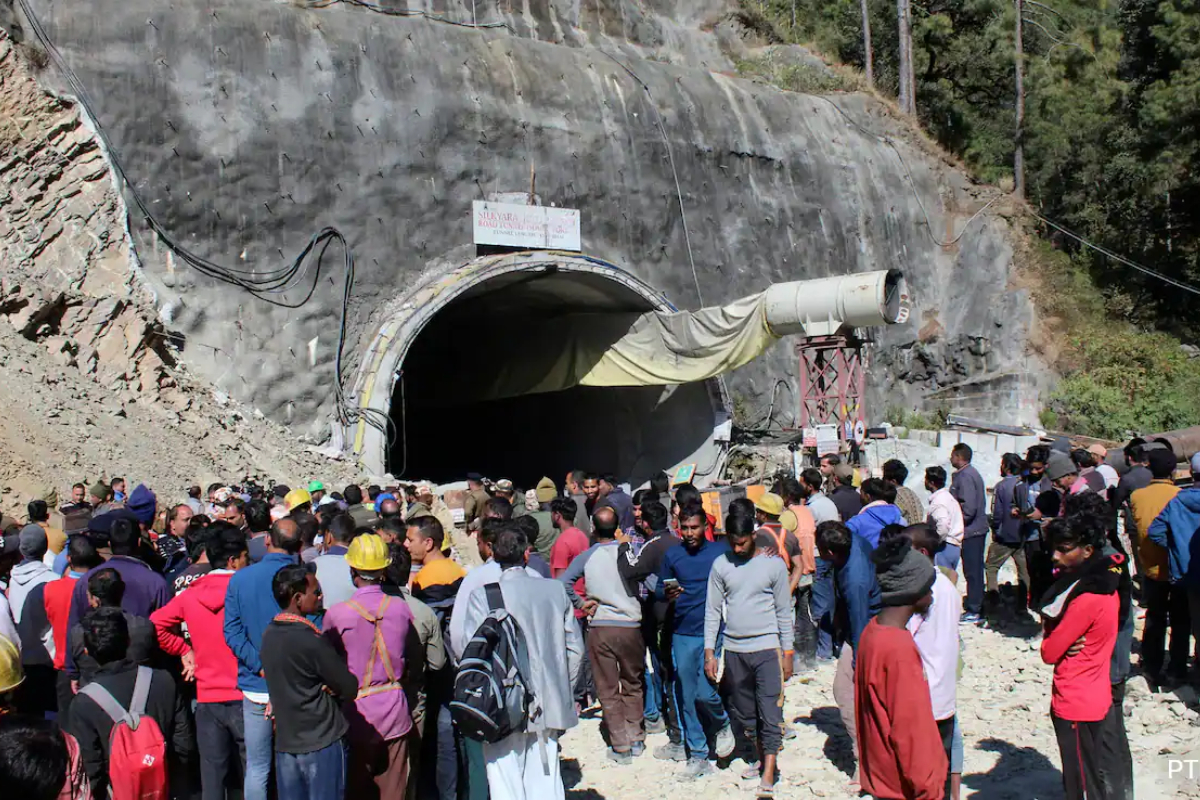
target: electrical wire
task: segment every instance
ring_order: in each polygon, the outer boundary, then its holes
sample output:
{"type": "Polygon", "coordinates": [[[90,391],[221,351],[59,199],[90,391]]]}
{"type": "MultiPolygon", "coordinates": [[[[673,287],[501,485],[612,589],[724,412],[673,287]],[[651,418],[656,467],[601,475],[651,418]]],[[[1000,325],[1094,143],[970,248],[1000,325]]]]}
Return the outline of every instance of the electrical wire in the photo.
{"type": "Polygon", "coordinates": [[[696,269],[684,207],[681,188],[670,141],[649,85],[644,81],[629,67],[609,52],[600,50],[604,54],[631,76],[645,91],[665,145],[674,180],[685,240],[691,271],[693,276],[700,306],[704,304],[700,283],[696,269]]]}
{"type": "MultiPolygon", "coordinates": [[[[331,244],[337,243],[344,253],[343,288],[334,368],[335,372],[334,393],[338,421],[347,424],[361,420],[390,438],[394,425],[388,415],[376,410],[354,408],[346,399],[343,383],[342,361],[347,331],[347,319],[355,272],[353,251],[345,236],[336,228],[327,226],[316,232],[290,264],[264,272],[254,270],[225,267],[193,252],[176,239],[155,216],[125,171],[118,153],[100,121],[87,89],[50,38],[27,0],[18,0],[31,32],[60,73],[92,125],[118,183],[143,217],[147,226],[180,261],[198,272],[221,282],[238,287],[265,302],[278,307],[293,309],[303,306],[311,300],[319,281],[326,252],[331,244]],[[272,297],[300,285],[311,270],[313,274],[311,284],[301,301],[289,301],[272,297]],[[315,252],[315,270],[311,265],[315,252]]],[[[358,3],[364,0],[343,0],[358,3]]]]}
{"type": "Polygon", "coordinates": [[[1117,262],[1176,287],[1194,294],[1200,295],[1200,288],[1192,285],[1183,283],[1161,273],[1132,261],[1090,241],[1041,215],[1031,211],[1032,216],[1085,246],[1117,262]]]}

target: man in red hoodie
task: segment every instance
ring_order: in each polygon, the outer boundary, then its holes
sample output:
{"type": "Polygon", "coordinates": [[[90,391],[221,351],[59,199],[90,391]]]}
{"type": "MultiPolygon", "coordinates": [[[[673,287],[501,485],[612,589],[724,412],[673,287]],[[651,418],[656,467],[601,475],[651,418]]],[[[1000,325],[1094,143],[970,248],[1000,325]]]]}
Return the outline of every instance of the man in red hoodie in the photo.
{"type": "Polygon", "coordinates": [[[1045,663],[1054,665],[1051,706],[1051,717],[1060,749],[1066,800],[1124,796],[1111,785],[1111,765],[1105,763],[1106,721],[1112,701],[1110,667],[1118,632],[1120,570],[1103,551],[1106,535],[1103,521],[1094,520],[1093,515],[1076,514],[1051,520],[1043,532],[1055,564],[1055,580],[1045,594],[1039,609],[1045,632],[1040,652],[1045,663]]]}
{"type": "Polygon", "coordinates": [[[182,659],[184,680],[195,681],[197,690],[196,727],[201,766],[202,796],[204,800],[224,800],[226,786],[233,775],[241,774],[245,766],[245,750],[241,692],[237,688],[238,664],[224,637],[225,598],[230,577],[250,562],[244,533],[228,523],[216,522],[207,529],[206,554],[213,569],[151,615],[161,650],[182,659]],[[181,633],[181,623],[187,626],[186,636],[181,633]],[[235,769],[235,754],[241,766],[235,769]]]}
{"type": "Polygon", "coordinates": [[[932,561],[914,549],[907,535],[883,541],[873,554],[883,609],[865,627],[859,640],[855,670],[855,710],[862,789],[879,800],[942,800],[949,764],[935,717],[919,651],[907,626],[912,616],[930,609],[936,573],[932,561]]]}

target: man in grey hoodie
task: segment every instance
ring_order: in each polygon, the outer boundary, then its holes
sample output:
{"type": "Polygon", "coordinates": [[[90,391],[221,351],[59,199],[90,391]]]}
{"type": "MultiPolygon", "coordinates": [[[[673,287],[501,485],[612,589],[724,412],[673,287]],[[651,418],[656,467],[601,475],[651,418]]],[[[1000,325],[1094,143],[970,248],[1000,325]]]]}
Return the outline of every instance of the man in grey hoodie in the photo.
{"type": "Polygon", "coordinates": [[[48,548],[48,539],[45,531],[39,524],[31,523],[22,528],[19,535],[19,549],[22,560],[12,569],[8,597],[14,621],[19,624],[26,597],[36,586],[55,580],[58,576],[43,561],[48,548]]]}
{"type": "Polygon", "coordinates": [[[608,758],[618,764],[627,765],[645,750],[644,705],[645,645],[641,631],[642,607],[636,591],[621,576],[618,564],[620,534],[618,512],[610,506],[600,506],[593,515],[594,546],[575,558],[559,579],[564,584],[573,603],[590,615],[587,647],[595,684],[611,746],[608,758]],[[582,600],[571,588],[580,577],[584,578],[587,598],[582,600]]]}
{"type": "Polygon", "coordinates": [[[731,551],[714,560],[708,586],[704,628],[705,670],[710,680],[717,681],[718,663],[715,653],[717,635],[724,620],[725,679],[733,716],[741,726],[747,739],[756,745],[758,760],[747,768],[742,778],[751,779],[761,776],[758,797],[770,797],[776,780],[776,759],[784,737],[783,684],[791,677],[793,654],[790,646],[794,635],[789,577],[781,557],[756,552],[756,523],[753,503],[743,498],[731,502],[725,528],[731,551]]]}

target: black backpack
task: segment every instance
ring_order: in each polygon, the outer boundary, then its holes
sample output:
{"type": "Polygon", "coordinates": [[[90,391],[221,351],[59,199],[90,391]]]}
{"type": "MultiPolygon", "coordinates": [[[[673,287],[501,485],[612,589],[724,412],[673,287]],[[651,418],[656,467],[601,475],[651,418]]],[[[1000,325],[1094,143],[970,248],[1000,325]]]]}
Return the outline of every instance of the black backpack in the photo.
{"type": "Polygon", "coordinates": [[[520,628],[506,609],[499,583],[492,583],[485,586],[490,611],[465,647],[454,683],[452,699],[449,705],[453,720],[460,732],[468,738],[485,742],[495,742],[513,733],[525,731],[529,721],[529,708],[533,698],[527,682],[529,667],[527,646],[520,628]]]}

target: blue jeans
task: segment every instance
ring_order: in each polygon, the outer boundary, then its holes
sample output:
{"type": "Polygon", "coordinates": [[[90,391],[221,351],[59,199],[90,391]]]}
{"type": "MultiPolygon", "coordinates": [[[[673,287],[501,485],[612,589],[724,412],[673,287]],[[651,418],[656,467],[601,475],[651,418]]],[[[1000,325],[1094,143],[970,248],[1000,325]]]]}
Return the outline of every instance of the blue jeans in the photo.
{"type": "Polygon", "coordinates": [[[707,759],[709,751],[708,739],[700,711],[704,711],[715,723],[718,729],[729,725],[729,719],[715,687],[704,673],[704,640],[702,636],[688,636],[675,634],[672,643],[672,653],[674,662],[680,719],[685,746],[690,757],[707,759]]]}
{"type": "Polygon", "coordinates": [[[347,755],[345,742],[340,740],[320,750],[302,754],[276,753],[275,758],[277,780],[278,800],[328,800],[344,797],[346,779],[347,755]]]}
{"type": "Polygon", "coordinates": [[[663,714],[664,694],[664,684],[661,660],[655,648],[648,648],[650,662],[653,672],[646,674],[644,702],[644,717],[647,722],[659,720],[663,714]]]}
{"type": "Polygon", "coordinates": [[[242,706],[246,763],[244,782],[244,800],[267,800],[273,757],[274,759],[272,721],[265,716],[266,706],[243,698],[242,706]]]}
{"type": "Polygon", "coordinates": [[[818,626],[816,654],[819,659],[831,660],[835,657],[833,643],[833,615],[835,604],[834,570],[832,563],[825,559],[816,557],[816,571],[812,585],[810,607],[812,618],[818,626]]]}
{"type": "Polygon", "coordinates": [[[946,543],[942,549],[935,554],[935,566],[948,568],[957,572],[960,561],[961,551],[961,546],[946,543]]]}
{"type": "Polygon", "coordinates": [[[421,766],[420,773],[418,795],[424,798],[442,800],[455,800],[458,796],[459,758],[449,706],[442,705],[434,698],[427,702],[426,730],[422,744],[419,762],[421,766]]]}

